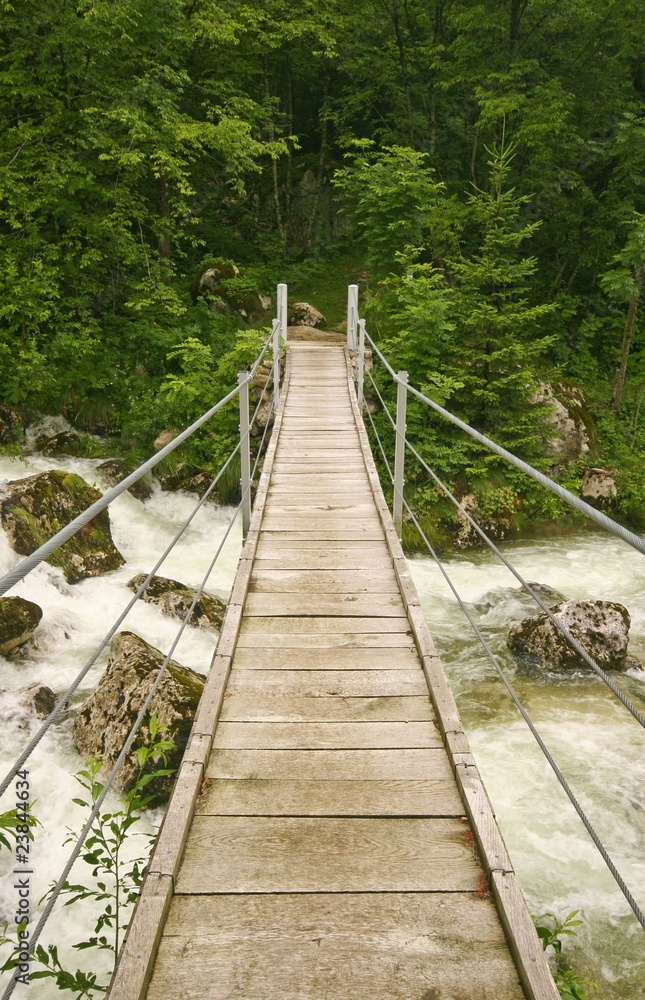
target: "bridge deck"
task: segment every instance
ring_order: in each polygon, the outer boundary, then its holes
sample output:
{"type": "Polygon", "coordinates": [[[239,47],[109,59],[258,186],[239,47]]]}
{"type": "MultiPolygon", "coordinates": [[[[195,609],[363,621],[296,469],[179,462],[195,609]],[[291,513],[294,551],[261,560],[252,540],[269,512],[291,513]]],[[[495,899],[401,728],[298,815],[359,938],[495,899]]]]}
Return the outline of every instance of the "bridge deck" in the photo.
{"type": "Polygon", "coordinates": [[[379,488],[341,348],[296,344],[290,348],[290,371],[222,635],[175,791],[113,983],[111,1000],[229,1000],[450,1000],[518,1000],[525,995],[543,1000],[557,997],[466,741],[379,488]],[[489,888],[493,888],[508,935],[510,948],[489,888]]]}

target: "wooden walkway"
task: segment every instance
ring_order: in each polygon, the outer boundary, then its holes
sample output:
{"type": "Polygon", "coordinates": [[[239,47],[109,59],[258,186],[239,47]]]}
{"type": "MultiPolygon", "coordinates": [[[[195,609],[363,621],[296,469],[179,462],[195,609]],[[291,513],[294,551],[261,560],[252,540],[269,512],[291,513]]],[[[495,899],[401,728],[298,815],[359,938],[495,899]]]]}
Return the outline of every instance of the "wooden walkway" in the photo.
{"type": "Polygon", "coordinates": [[[179,777],[109,994],[111,1000],[477,1000],[557,1000],[557,994],[482,785],[384,501],[358,408],[343,348],[292,344],[283,396],[222,633],[179,777]]]}

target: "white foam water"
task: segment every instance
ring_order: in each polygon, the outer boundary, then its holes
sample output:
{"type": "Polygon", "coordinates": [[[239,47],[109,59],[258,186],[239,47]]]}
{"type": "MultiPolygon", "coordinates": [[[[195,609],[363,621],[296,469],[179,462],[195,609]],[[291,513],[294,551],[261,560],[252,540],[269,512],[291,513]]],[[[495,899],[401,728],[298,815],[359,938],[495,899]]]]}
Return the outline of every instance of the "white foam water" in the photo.
{"type": "MultiPolygon", "coordinates": [[[[599,983],[601,1000],[645,1000],[644,935],[488,661],[433,561],[415,556],[411,569],[459,704],[460,711],[532,913],[581,911],[585,923],[577,938],[565,940],[565,950],[576,972],[599,983]]],[[[529,598],[520,596],[516,579],[486,551],[447,558],[446,564],[462,596],[468,601],[555,757],[638,900],[645,906],[645,733],[600,681],[586,673],[562,678],[529,673],[517,667],[504,643],[510,622],[534,612],[529,598]],[[493,600],[481,603],[482,596],[496,590],[493,600]]],[[[18,707],[12,692],[35,680],[45,683],[57,693],[64,691],[132,595],[125,584],[135,574],[148,571],[195,505],[194,496],[157,492],[145,505],[126,494],[110,507],[113,539],[127,561],[122,569],[67,586],[60,570],[43,564],[11,592],[37,602],[45,612],[37,633],[38,646],[23,660],[0,660],[0,770],[3,774],[39,723],[18,707]]],[[[550,585],[568,597],[614,600],[623,603],[632,615],[631,652],[645,662],[645,561],[641,555],[605,534],[582,533],[564,538],[505,544],[505,551],[526,579],[550,585]]],[[[32,899],[35,903],[61,871],[70,849],[62,845],[68,825],[80,829],[85,813],[70,800],[80,792],[72,776],[84,763],[72,746],[70,717],[50,731],[29,762],[35,814],[43,824],[35,833],[32,899]]],[[[205,505],[158,573],[198,586],[233,512],[205,505]]],[[[68,908],[57,905],[42,942],[57,944],[68,968],[89,967],[103,976],[108,964],[95,952],[74,952],[70,947],[91,933],[91,911],[80,903],[68,908]]],[[[55,467],[72,471],[100,487],[94,460],[56,459],[35,455],[19,461],[0,456],[0,479],[16,479],[55,467]]],[[[139,601],[122,626],[167,652],[178,626],[153,606],[139,601]]],[[[214,636],[188,627],[173,657],[204,674],[213,652],[214,636]]],[[[236,523],[206,589],[225,597],[229,593],[241,545],[240,528],[236,523]]],[[[8,852],[1,849],[0,922],[13,920],[16,899],[8,852]]],[[[645,710],[645,675],[636,670],[618,680],[641,710],[645,710]]],[[[61,995],[52,980],[43,980],[14,994],[53,1000],[61,995]]],[[[105,664],[105,653],[86,677],[75,701],[83,700],[95,687],[105,664]]],[[[20,561],[0,530],[0,575],[20,561]]],[[[147,816],[141,828],[150,831],[160,816],[147,816]]],[[[80,863],[73,877],[86,877],[88,867],[80,863]]],[[[0,809],[11,808],[12,796],[7,795],[0,809]]]]}

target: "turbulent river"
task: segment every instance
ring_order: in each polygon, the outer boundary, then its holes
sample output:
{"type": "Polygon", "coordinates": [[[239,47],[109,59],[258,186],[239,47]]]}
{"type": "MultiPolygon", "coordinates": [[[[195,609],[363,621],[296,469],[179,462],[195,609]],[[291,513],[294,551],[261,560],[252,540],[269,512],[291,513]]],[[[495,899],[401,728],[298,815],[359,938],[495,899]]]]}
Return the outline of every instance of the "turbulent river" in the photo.
{"type": "MultiPolygon", "coordinates": [[[[411,562],[413,575],[457,698],[459,708],[532,913],[581,911],[584,923],[577,937],[565,942],[566,956],[578,973],[599,983],[601,1000],[645,1000],[645,937],[481,648],[432,560],[416,556],[411,562]]],[[[518,671],[504,644],[509,623],[534,612],[528,599],[520,596],[515,579],[489,553],[477,552],[446,559],[449,573],[509,673],[522,700],[642,908],[645,899],[645,733],[600,681],[585,674],[561,679],[518,671]]],[[[26,660],[0,660],[0,767],[2,775],[37,724],[19,705],[11,692],[37,680],[62,693],[132,595],[125,585],[134,574],[147,571],[194,506],[195,497],[157,492],[145,505],[125,494],[111,508],[113,538],[128,563],[118,571],[69,587],[58,570],[43,564],[11,592],[39,603],[44,611],[36,648],[26,660]]],[[[505,551],[526,579],[550,585],[568,597],[621,601],[632,614],[631,653],[645,663],[645,558],[606,535],[583,532],[562,538],[506,544],[505,551]]],[[[70,847],[63,847],[67,827],[80,828],[85,812],[70,801],[79,792],[72,775],[83,765],[71,742],[71,718],[66,718],[41,744],[29,763],[35,814],[42,823],[35,835],[32,898],[35,905],[62,868],[70,847]]],[[[158,573],[198,586],[227,525],[232,511],[205,505],[158,573]]],[[[16,479],[55,467],[76,472],[97,486],[96,461],[34,457],[16,462],[0,456],[0,479],[16,479]]],[[[178,626],[152,606],[139,602],[123,625],[164,651],[169,647],[178,626]]],[[[88,934],[88,918],[80,902],[69,908],[57,907],[42,940],[58,944],[63,952],[88,934]]],[[[214,637],[189,627],[173,657],[202,673],[212,656],[214,637]]],[[[241,541],[239,526],[234,527],[206,589],[226,597],[234,575],[241,541]]],[[[16,898],[7,850],[0,855],[4,873],[0,885],[0,923],[13,920],[16,898]]],[[[618,679],[638,707],[645,710],[645,674],[635,670],[618,679]]],[[[0,575],[19,562],[0,530],[0,575]]],[[[78,702],[94,689],[106,661],[104,656],[85,678],[78,702]]],[[[101,969],[94,952],[73,954],[67,965],[101,969]]],[[[39,1000],[62,996],[50,979],[37,985],[39,1000]]],[[[15,995],[36,996],[33,988],[19,988],[15,995]]],[[[6,796],[0,810],[11,808],[12,796],[6,796]]]]}

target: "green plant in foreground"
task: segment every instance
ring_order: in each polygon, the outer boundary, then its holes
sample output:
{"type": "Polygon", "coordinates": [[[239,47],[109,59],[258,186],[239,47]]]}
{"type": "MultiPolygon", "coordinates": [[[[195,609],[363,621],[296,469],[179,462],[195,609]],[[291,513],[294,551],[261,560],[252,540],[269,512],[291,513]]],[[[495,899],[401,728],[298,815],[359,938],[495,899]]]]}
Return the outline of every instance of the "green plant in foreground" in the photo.
{"type": "MultiPolygon", "coordinates": [[[[163,766],[144,774],[145,767],[151,759],[165,765],[168,751],[174,747],[174,742],[166,736],[167,728],[159,724],[157,717],[153,715],[149,721],[150,744],[137,749],[138,767],[137,778],[133,786],[120,800],[121,809],[99,813],[84,846],[83,861],[90,866],[92,878],[75,884],[65,883],[61,894],[67,896],[65,907],[87,899],[101,904],[92,935],[73,946],[76,950],[96,949],[111,953],[114,967],[118,954],[122,933],[127,928],[130,911],[139,893],[149,853],[154,843],[154,835],[149,838],[148,849],[145,854],[127,862],[123,857],[125,843],[132,835],[147,836],[143,833],[133,833],[132,829],[141,818],[141,812],[153,799],[148,786],[158,778],[171,774],[173,770],[163,766]]],[[[30,979],[54,978],[58,989],[74,992],[77,1000],[93,1000],[95,994],[105,994],[109,985],[97,982],[97,973],[78,970],[74,973],[66,970],[61,963],[56,946],[50,944],[47,949],[40,945],[35,948],[35,958],[44,968],[31,974],[30,979]]],[[[76,804],[91,810],[105,786],[98,778],[104,762],[98,757],[89,760],[75,777],[84,790],[84,795],[73,800],[76,804]]],[[[65,843],[76,841],[78,834],[69,828],[65,843]]]]}
{"type": "MultiPolygon", "coordinates": [[[[562,921],[553,913],[547,912],[533,918],[537,933],[545,952],[550,946],[558,957],[562,955],[562,935],[569,935],[575,936],[578,932],[572,928],[582,925],[583,921],[576,918],[580,911],[574,909],[562,921]]],[[[599,987],[595,982],[581,979],[574,971],[561,966],[559,961],[553,977],[562,1000],[588,1000],[585,986],[596,991],[599,987]]]]}

